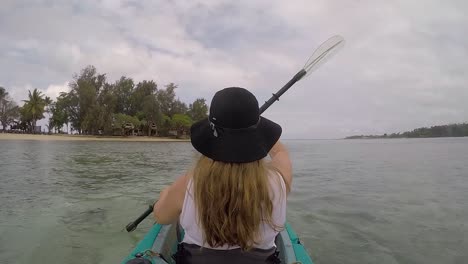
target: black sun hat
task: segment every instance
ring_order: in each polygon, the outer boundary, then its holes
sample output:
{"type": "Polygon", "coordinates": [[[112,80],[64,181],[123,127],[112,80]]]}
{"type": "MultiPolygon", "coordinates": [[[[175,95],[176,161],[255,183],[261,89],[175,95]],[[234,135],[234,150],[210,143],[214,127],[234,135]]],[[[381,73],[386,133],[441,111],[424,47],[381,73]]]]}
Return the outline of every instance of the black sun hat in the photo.
{"type": "Polygon", "coordinates": [[[216,161],[239,163],[252,162],[266,157],[273,146],[278,140],[282,132],[282,127],[272,121],[260,116],[258,101],[253,94],[244,88],[234,87],[230,87],[221,90],[216,93],[211,101],[209,117],[193,124],[191,128],[191,141],[194,148],[202,154],[216,161]]]}

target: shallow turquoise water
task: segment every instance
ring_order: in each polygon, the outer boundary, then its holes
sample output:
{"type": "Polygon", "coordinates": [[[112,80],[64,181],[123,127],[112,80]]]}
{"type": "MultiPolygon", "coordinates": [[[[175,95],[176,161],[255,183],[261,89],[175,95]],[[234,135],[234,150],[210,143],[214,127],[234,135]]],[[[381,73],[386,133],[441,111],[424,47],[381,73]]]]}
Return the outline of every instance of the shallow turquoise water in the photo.
{"type": "MultiPolygon", "coordinates": [[[[439,139],[351,140],[286,140],[294,162],[294,180],[292,193],[288,200],[288,218],[300,236],[316,263],[468,263],[468,255],[468,138],[445,138],[439,139]]],[[[195,153],[189,143],[79,142],[0,141],[0,263],[118,263],[144,234],[152,221],[147,220],[133,233],[126,233],[123,229],[126,224],[144,211],[149,203],[155,199],[159,191],[179,175],[192,163],[195,153]]]]}

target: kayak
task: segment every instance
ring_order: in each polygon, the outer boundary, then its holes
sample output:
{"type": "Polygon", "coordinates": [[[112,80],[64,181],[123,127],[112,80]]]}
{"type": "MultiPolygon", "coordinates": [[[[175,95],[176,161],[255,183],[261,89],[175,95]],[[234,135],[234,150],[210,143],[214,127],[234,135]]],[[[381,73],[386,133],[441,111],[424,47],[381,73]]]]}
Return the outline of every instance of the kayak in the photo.
{"type": "MultiPolygon", "coordinates": [[[[137,258],[144,258],[148,260],[153,264],[162,264],[175,263],[171,256],[176,252],[178,243],[182,241],[184,233],[178,224],[165,225],[155,224],[127,257],[123,260],[122,264],[126,264],[130,260],[137,258]]],[[[291,226],[287,223],[284,230],[279,233],[275,240],[276,245],[279,251],[279,256],[281,260],[281,263],[291,264],[292,263],[313,264],[312,260],[301,242],[291,226]]]]}

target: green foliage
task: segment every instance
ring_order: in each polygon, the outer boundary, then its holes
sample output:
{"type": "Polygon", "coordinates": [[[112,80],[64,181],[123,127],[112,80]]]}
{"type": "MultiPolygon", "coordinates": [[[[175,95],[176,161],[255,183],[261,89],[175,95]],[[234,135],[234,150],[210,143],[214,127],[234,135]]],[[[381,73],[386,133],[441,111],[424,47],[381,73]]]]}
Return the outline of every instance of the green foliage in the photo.
{"type": "Polygon", "coordinates": [[[98,107],[99,107],[97,111],[99,112],[98,118],[99,122],[99,129],[103,131],[103,133],[108,135],[112,135],[113,131],[113,116],[116,111],[118,104],[118,96],[115,95],[114,90],[114,86],[107,84],[105,84],[103,88],[100,92],[97,99],[98,103],[98,107]]]}
{"type": "Polygon", "coordinates": [[[58,132],[60,133],[63,126],[63,125],[67,124],[69,120],[68,113],[66,109],[66,100],[64,96],[60,95],[57,99],[57,102],[51,106],[51,110],[52,116],[49,120],[49,127],[50,129],[57,128],[58,132]]]}
{"type": "Polygon", "coordinates": [[[196,122],[208,117],[208,107],[206,104],[206,100],[203,98],[198,98],[191,104],[190,104],[188,112],[189,115],[194,122],[196,122]]]}
{"type": "Polygon", "coordinates": [[[81,75],[74,79],[76,81],[71,83],[71,88],[76,91],[76,95],[78,98],[80,116],[79,114],[80,122],[80,126],[76,128],[86,134],[97,134],[98,130],[103,129],[104,121],[101,115],[102,107],[97,101],[101,91],[104,87],[106,79],[105,74],[98,74],[94,66],[89,66],[81,72],[81,75]]]}
{"type": "Polygon", "coordinates": [[[44,118],[45,107],[46,107],[48,102],[50,102],[50,98],[46,100],[43,95],[41,91],[34,89],[33,92],[28,91],[28,100],[24,100],[25,103],[22,108],[21,114],[23,119],[31,123],[32,127],[35,127],[37,120],[44,118]]]}
{"type": "Polygon", "coordinates": [[[135,127],[139,126],[143,123],[136,117],[120,113],[116,113],[118,114],[114,114],[114,123],[113,123],[115,128],[122,128],[127,124],[131,124],[135,127]]]}
{"type": "Polygon", "coordinates": [[[178,99],[172,103],[172,104],[170,112],[170,116],[174,116],[176,114],[185,114],[188,112],[188,108],[186,104],[182,102],[178,99]]]}
{"type": "MultiPolygon", "coordinates": [[[[89,66],[81,71],[80,75],[75,75],[73,81],[69,84],[71,91],[65,95],[68,104],[67,111],[72,127],[80,133],[91,134],[96,134],[100,131],[107,133],[112,133],[112,116],[117,105],[117,97],[115,91],[115,85],[111,85],[107,83],[105,74],[98,74],[95,67],[89,66]]],[[[126,82],[125,78],[122,82],[126,82]]]]}
{"type": "Polygon", "coordinates": [[[69,83],[69,86],[71,90],[70,92],[65,94],[61,94],[61,96],[65,97],[68,104],[67,109],[70,120],[72,127],[76,130],[81,134],[81,130],[83,121],[89,110],[92,106],[92,101],[95,96],[93,96],[93,89],[86,80],[86,78],[93,78],[96,73],[96,68],[89,66],[82,70],[80,75],[75,75],[74,80],[69,83]]]}
{"type": "Polygon", "coordinates": [[[424,127],[415,129],[409,132],[405,132],[401,134],[401,137],[415,138],[422,137],[459,137],[468,136],[468,123],[462,124],[454,124],[438,126],[433,126],[429,128],[424,127]]]}
{"type": "Polygon", "coordinates": [[[132,107],[132,96],[134,88],[134,83],[132,79],[124,76],[122,76],[114,85],[114,94],[116,98],[116,107],[115,111],[119,113],[130,114],[132,107]]]}
{"type": "MultiPolygon", "coordinates": [[[[167,135],[170,130],[175,130],[186,132],[194,120],[198,120],[207,116],[207,107],[204,99],[198,99],[189,107],[177,98],[175,92],[177,85],[173,83],[168,84],[162,89],[158,89],[158,85],[152,80],[143,80],[135,85],[133,79],[123,76],[114,83],[108,83],[105,74],[99,74],[94,66],[88,66],[75,75],[69,85],[70,91],[61,93],[56,102],[52,102],[49,97],[44,98],[40,92],[33,92],[24,107],[20,109],[21,119],[25,124],[31,124],[43,117],[43,113],[47,112],[51,114],[48,126],[50,129],[55,128],[59,131],[70,122],[71,128],[82,134],[105,134],[112,135],[115,128],[119,128],[126,123],[132,123],[135,129],[140,129],[148,135],[167,135]]],[[[0,90],[1,95],[4,90],[0,90]]]]}
{"type": "Polygon", "coordinates": [[[188,115],[184,114],[174,114],[172,118],[171,119],[170,124],[172,128],[172,129],[177,131],[177,137],[180,137],[184,132],[188,132],[193,122],[191,118],[188,115]]]}
{"type": "Polygon", "coordinates": [[[26,125],[26,128],[30,128],[32,123],[32,116],[30,112],[23,106],[19,108],[20,117],[20,121],[26,125]]]}
{"type": "Polygon", "coordinates": [[[192,124],[193,122],[189,116],[185,114],[174,114],[170,121],[171,123],[172,128],[176,130],[188,130],[192,124]]]}
{"type": "Polygon", "coordinates": [[[175,90],[177,87],[175,84],[171,83],[167,85],[165,89],[159,90],[156,93],[157,99],[159,103],[161,111],[164,115],[170,116],[171,118],[174,113],[172,110],[175,100],[175,90]]]}
{"type": "Polygon", "coordinates": [[[7,93],[5,88],[0,86],[0,100],[4,99],[8,94],[8,91],[7,93]]]}
{"type": "Polygon", "coordinates": [[[172,128],[171,118],[169,116],[162,114],[161,119],[159,119],[157,123],[158,127],[159,135],[164,136],[168,136],[169,134],[169,132],[172,128]]]}
{"type": "Polygon", "coordinates": [[[157,123],[157,120],[160,120],[162,115],[160,109],[159,103],[155,95],[151,94],[143,98],[142,105],[142,109],[143,119],[147,119],[147,122],[152,122],[157,123]]]}
{"type": "Polygon", "coordinates": [[[129,113],[130,115],[134,115],[138,113],[139,112],[143,113],[143,107],[142,103],[146,97],[151,96],[155,96],[155,95],[157,91],[157,84],[153,81],[148,81],[144,80],[146,81],[139,82],[130,97],[130,105],[131,105],[129,113]]]}
{"type": "Polygon", "coordinates": [[[3,131],[5,131],[6,127],[12,124],[19,116],[19,108],[13,100],[9,97],[8,92],[2,87],[0,87],[0,122],[2,126],[3,131]]]}

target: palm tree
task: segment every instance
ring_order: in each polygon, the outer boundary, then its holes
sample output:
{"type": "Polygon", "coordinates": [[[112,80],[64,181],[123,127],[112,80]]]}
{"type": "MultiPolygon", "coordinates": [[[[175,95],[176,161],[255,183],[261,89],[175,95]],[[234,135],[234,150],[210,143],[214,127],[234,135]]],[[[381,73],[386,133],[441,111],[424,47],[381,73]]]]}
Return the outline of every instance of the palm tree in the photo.
{"type": "Polygon", "coordinates": [[[30,115],[32,123],[33,128],[33,132],[36,126],[36,121],[43,118],[44,109],[47,103],[42,92],[36,89],[34,89],[32,93],[29,89],[28,93],[29,92],[28,96],[29,100],[24,100],[25,103],[23,107],[26,114],[30,115]]]}
{"type": "Polygon", "coordinates": [[[51,106],[53,102],[51,98],[47,96],[46,95],[44,99],[45,107],[46,107],[45,112],[50,113],[50,106],[51,106]]]}

